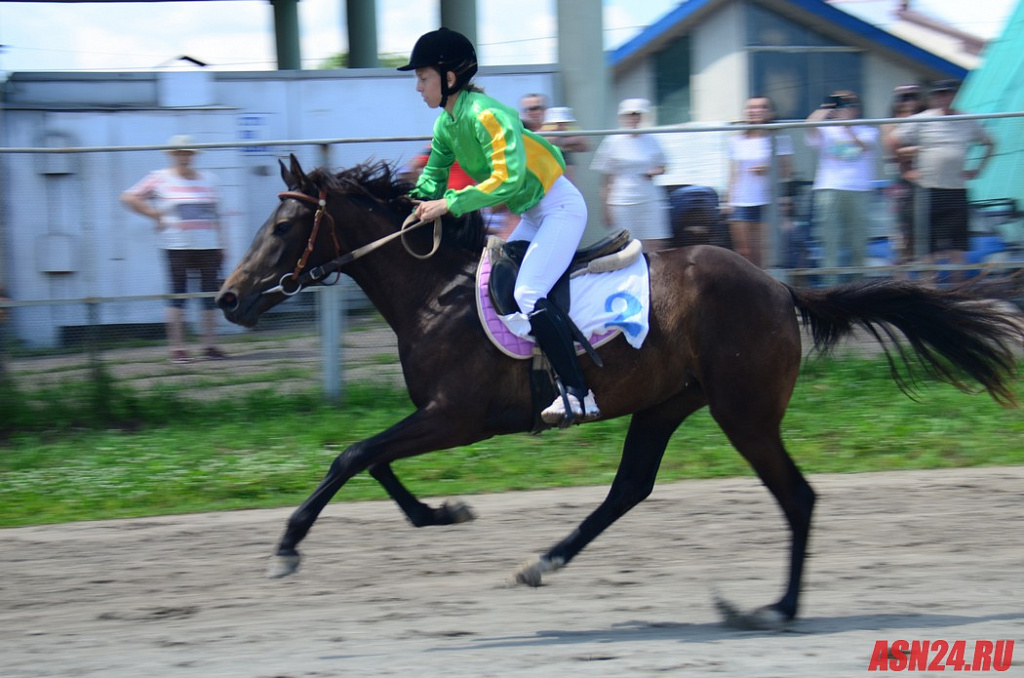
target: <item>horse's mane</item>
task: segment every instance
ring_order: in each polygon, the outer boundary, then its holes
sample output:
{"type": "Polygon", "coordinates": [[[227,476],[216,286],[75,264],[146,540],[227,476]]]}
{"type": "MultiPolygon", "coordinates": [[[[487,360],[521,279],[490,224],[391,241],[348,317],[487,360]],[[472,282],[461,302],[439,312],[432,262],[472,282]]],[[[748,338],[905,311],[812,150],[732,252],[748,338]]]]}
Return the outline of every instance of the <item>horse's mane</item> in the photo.
{"type": "MultiPolygon", "coordinates": [[[[414,186],[399,177],[393,165],[386,161],[363,162],[335,173],[323,168],[317,168],[308,174],[307,178],[317,191],[324,190],[328,196],[363,198],[379,205],[385,205],[403,218],[411,212],[415,202],[407,195],[414,186]]],[[[444,241],[478,254],[486,243],[487,233],[483,217],[477,212],[472,212],[457,218],[448,214],[443,220],[444,241]]]]}

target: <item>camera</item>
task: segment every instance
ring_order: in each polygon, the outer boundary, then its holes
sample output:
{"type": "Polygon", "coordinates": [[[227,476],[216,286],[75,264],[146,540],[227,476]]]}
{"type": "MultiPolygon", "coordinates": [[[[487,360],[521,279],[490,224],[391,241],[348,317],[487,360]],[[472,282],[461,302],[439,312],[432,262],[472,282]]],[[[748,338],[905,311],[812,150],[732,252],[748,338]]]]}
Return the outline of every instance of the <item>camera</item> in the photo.
{"type": "Polygon", "coordinates": [[[846,104],[842,96],[834,95],[830,95],[825,98],[822,104],[822,108],[826,108],[839,109],[844,108],[846,104]]]}

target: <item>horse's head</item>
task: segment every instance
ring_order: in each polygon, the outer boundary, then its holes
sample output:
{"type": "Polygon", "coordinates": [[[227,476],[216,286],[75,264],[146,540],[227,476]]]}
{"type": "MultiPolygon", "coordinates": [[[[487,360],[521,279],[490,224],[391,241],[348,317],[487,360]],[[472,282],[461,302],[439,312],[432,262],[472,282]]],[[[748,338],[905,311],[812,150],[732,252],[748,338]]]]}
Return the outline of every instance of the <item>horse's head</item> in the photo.
{"type": "Polygon", "coordinates": [[[293,154],[290,169],[280,162],[282,178],[288,190],[280,195],[281,202],[257,232],[250,247],[220,289],[215,301],[229,321],[248,327],[253,326],[264,312],[288,298],[284,291],[270,292],[288,273],[293,273],[304,254],[308,244],[314,247],[305,262],[307,266],[315,266],[327,260],[327,248],[317,247],[315,240],[330,239],[331,235],[325,231],[311,240],[319,200],[312,184],[293,154]]]}
{"type": "MultiPolygon", "coordinates": [[[[407,232],[397,227],[414,206],[407,195],[411,186],[398,181],[388,163],[363,164],[334,175],[318,168],[307,175],[293,154],[288,168],[281,162],[281,175],[288,189],[279,195],[281,202],[257,232],[249,249],[222,286],[215,300],[229,321],[245,326],[252,327],[263,313],[303,287],[321,282],[327,271],[342,270],[356,276],[350,263],[401,235],[404,241],[407,232]]],[[[474,213],[461,218],[445,217],[445,239],[449,246],[466,250],[478,257],[486,231],[480,216],[474,213]]],[[[409,237],[413,244],[424,243],[430,248],[430,229],[421,229],[409,237]]],[[[406,260],[387,260],[387,266],[408,269],[406,260]]],[[[451,273],[439,269],[439,275],[450,278],[451,273]]]]}

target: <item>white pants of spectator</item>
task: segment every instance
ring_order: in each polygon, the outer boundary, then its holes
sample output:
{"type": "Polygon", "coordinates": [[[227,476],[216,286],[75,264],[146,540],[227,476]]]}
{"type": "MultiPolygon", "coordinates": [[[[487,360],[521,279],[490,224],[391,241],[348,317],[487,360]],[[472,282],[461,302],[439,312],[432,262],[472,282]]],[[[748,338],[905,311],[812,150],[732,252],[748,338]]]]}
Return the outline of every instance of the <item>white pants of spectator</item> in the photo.
{"type": "Polygon", "coordinates": [[[608,210],[613,231],[623,228],[628,229],[633,237],[646,241],[669,240],[672,235],[670,220],[670,209],[667,201],[659,200],[633,204],[608,204],[608,210]]]}
{"type": "Polygon", "coordinates": [[[581,241],[587,222],[588,212],[583,196],[569,180],[562,176],[554,184],[542,200],[534,207],[522,214],[520,222],[509,236],[506,241],[525,240],[530,242],[516,281],[514,295],[522,314],[527,315],[533,312],[536,302],[546,296],[568,266],[581,241]]]}
{"type": "MultiPolygon", "coordinates": [[[[828,268],[838,267],[844,264],[855,267],[863,267],[866,259],[867,237],[871,192],[833,189],[814,189],[814,218],[819,234],[824,244],[824,256],[823,265],[828,268]],[[845,260],[841,255],[846,252],[845,260]]],[[[831,285],[840,282],[839,275],[831,274],[826,277],[827,283],[831,285]]]]}

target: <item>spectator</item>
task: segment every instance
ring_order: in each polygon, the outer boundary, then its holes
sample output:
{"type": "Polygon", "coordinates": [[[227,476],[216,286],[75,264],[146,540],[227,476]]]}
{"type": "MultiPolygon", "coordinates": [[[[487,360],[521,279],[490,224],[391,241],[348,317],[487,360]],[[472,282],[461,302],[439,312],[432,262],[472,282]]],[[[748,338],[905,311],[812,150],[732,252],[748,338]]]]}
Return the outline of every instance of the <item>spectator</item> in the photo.
{"type": "Polygon", "coordinates": [[[548,99],[544,94],[536,93],[529,93],[520,98],[520,116],[524,127],[533,132],[539,132],[544,123],[544,119],[545,113],[548,107],[548,99]]]}
{"type": "Polygon", "coordinates": [[[650,101],[640,98],[622,100],[618,110],[620,127],[634,131],[628,134],[608,136],[601,143],[591,164],[591,169],[604,174],[602,200],[605,210],[605,222],[610,229],[628,228],[634,236],[642,240],[646,251],[656,251],[669,246],[671,235],[668,204],[663,189],[653,183],[653,177],[665,173],[667,160],[663,150],[654,135],[643,135],[638,132],[643,115],[650,113],[650,101]]]}
{"type": "MultiPolygon", "coordinates": [[[[560,136],[554,137],[546,136],[550,142],[561,149],[566,165],[566,176],[572,181],[575,165],[572,153],[589,151],[591,145],[585,136],[560,136]]],[[[543,124],[541,128],[542,133],[554,131],[567,131],[575,129],[576,122],[571,107],[553,107],[546,110],[543,124]]]]}
{"type": "MultiPolygon", "coordinates": [[[[188,135],[177,135],[169,138],[168,145],[177,147],[168,151],[172,166],[151,172],[121,195],[121,200],[129,209],[153,220],[168,266],[172,294],[186,293],[189,271],[199,274],[202,292],[216,292],[219,286],[219,271],[223,261],[224,235],[220,220],[217,180],[212,174],[195,169],[193,164],[198,151],[190,147],[194,142],[188,135]]],[[[171,299],[168,303],[166,318],[167,334],[171,349],[171,363],[186,364],[193,360],[185,348],[183,314],[185,299],[171,299]]],[[[221,359],[226,356],[214,345],[216,316],[213,298],[204,298],[202,341],[205,347],[204,356],[209,359],[221,359]]]]}
{"type": "MultiPolygon", "coordinates": [[[[891,167],[891,174],[894,178],[888,190],[889,196],[900,232],[900,263],[907,263],[913,259],[915,250],[913,209],[914,203],[914,186],[910,179],[913,166],[913,154],[901,148],[896,134],[901,125],[889,124],[882,127],[882,138],[887,160],[891,167]]],[[[900,85],[894,89],[892,107],[889,117],[902,118],[912,116],[925,110],[924,98],[920,86],[915,84],[900,85]]]]}
{"type": "MultiPolygon", "coordinates": [[[[730,215],[730,234],[734,249],[757,266],[762,266],[763,245],[762,240],[764,209],[772,201],[773,193],[770,181],[773,147],[772,136],[768,130],[748,129],[731,139],[729,144],[730,172],[727,204],[730,215]]],[[[759,95],[748,99],[745,108],[745,123],[753,125],[772,123],[774,117],[773,104],[768,97],[759,95]]],[[[793,149],[790,137],[784,134],[776,134],[774,143],[778,164],[777,178],[781,181],[788,181],[791,177],[793,149]]],[[[781,198],[781,205],[787,208],[790,199],[788,195],[781,198]]]]}
{"type": "MultiPolygon", "coordinates": [[[[808,128],[806,136],[807,143],[818,151],[818,165],[813,186],[813,208],[816,227],[825,244],[824,265],[830,268],[844,264],[861,268],[865,263],[870,202],[878,159],[879,132],[876,128],[866,125],[845,125],[808,128]],[[847,262],[840,257],[845,250],[847,262]]],[[[840,90],[827,97],[824,103],[807,118],[812,122],[830,120],[854,120],[860,117],[860,102],[856,94],[848,90],[840,90]]],[[[834,273],[826,278],[833,284],[839,279],[834,273]]]]}
{"type": "Polygon", "coordinates": [[[948,121],[941,118],[962,113],[951,107],[960,86],[956,80],[942,80],[933,84],[930,90],[931,108],[914,116],[920,123],[900,125],[896,135],[899,153],[914,157],[914,168],[908,175],[924,193],[922,197],[926,199],[929,228],[929,253],[936,259],[948,259],[951,263],[964,264],[964,253],[968,248],[968,196],[966,182],[975,179],[984,169],[995,149],[995,144],[977,121],[948,121]],[[985,154],[973,169],[965,169],[968,153],[975,144],[985,146],[985,154]]]}

